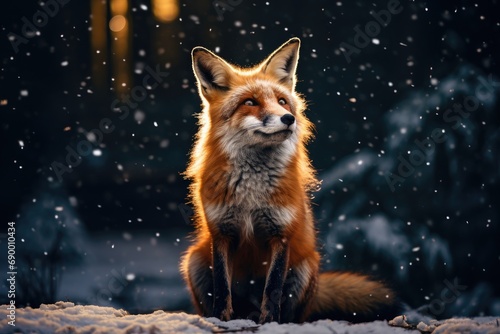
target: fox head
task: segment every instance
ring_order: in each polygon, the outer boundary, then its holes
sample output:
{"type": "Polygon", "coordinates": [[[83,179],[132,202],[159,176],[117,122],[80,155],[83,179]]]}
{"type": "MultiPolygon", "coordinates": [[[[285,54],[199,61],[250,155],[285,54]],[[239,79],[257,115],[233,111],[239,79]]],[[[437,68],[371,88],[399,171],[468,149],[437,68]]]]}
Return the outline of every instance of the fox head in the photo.
{"type": "Polygon", "coordinates": [[[200,119],[201,125],[214,140],[219,141],[223,149],[230,154],[249,147],[260,147],[295,146],[299,143],[303,143],[310,135],[311,124],[303,114],[305,107],[305,103],[301,96],[295,92],[297,62],[299,57],[300,39],[292,38],[272,53],[262,63],[250,68],[243,68],[230,64],[210,51],[202,47],[195,47],[192,51],[192,64],[198,87],[199,94],[203,102],[204,109],[200,119]]]}

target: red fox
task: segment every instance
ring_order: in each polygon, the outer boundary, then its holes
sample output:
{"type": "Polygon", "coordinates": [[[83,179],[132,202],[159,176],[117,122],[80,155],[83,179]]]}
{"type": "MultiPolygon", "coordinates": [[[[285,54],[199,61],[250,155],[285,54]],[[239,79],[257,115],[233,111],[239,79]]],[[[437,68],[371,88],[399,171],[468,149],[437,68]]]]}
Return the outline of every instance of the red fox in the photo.
{"type": "Polygon", "coordinates": [[[195,47],[192,51],[192,64],[204,110],[199,116],[199,129],[185,176],[192,180],[190,198],[195,210],[196,231],[194,241],[181,260],[181,270],[199,315],[222,319],[249,318],[260,322],[301,322],[324,318],[364,321],[377,318],[394,304],[394,293],[385,286],[362,275],[351,273],[319,273],[320,256],[317,250],[316,236],[309,194],[319,185],[304,145],[311,139],[313,124],[304,116],[305,102],[295,89],[300,40],[293,37],[276,50],[261,63],[251,68],[240,68],[227,62],[205,48],[195,47]]]}

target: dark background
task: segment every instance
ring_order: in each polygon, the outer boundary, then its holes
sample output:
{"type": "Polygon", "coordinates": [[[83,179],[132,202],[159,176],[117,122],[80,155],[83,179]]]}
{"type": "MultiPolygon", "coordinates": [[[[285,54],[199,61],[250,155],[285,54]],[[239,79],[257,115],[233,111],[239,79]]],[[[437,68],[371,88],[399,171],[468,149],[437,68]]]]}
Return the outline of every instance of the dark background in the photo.
{"type": "MultiPolygon", "coordinates": [[[[324,269],[346,269],[368,273],[389,282],[408,306],[437,317],[460,315],[500,315],[500,235],[499,231],[500,177],[499,51],[500,27],[498,2],[449,1],[401,2],[402,12],[390,16],[390,22],[374,33],[373,39],[347,59],[339,46],[344,42],[355,46],[356,25],[362,29],[376,21],[370,13],[385,10],[391,1],[215,1],[66,1],[38,29],[38,35],[23,35],[24,16],[30,23],[42,4],[32,1],[7,2],[1,12],[0,71],[1,163],[1,234],[7,230],[7,222],[16,222],[18,276],[16,300],[19,306],[66,300],[82,303],[106,304],[144,313],[156,308],[192,311],[177,269],[179,255],[189,245],[191,208],[185,204],[188,183],[182,177],[196,127],[195,114],[200,108],[190,61],[190,49],[201,44],[234,64],[251,65],[260,61],[287,39],[296,35],[302,39],[297,88],[309,102],[307,114],[316,126],[316,139],[309,145],[310,155],[324,185],[314,199],[324,269]],[[168,73],[157,87],[150,87],[124,115],[127,97],[148,73],[146,67],[168,73]],[[65,164],[68,152],[88,143],[92,149],[59,178],[53,166],[65,164]],[[98,142],[89,133],[107,117],[115,127],[98,142]],[[109,29],[108,20],[121,13],[127,20],[126,28],[116,33],[109,29]],[[443,140],[428,147],[416,144],[430,138],[434,130],[444,135],[443,140]],[[11,32],[27,39],[15,50],[11,32]],[[390,186],[387,177],[407,173],[390,186]],[[162,18],[161,13],[173,15],[170,21],[162,18]]],[[[2,254],[7,254],[5,233],[1,235],[2,254]]],[[[0,302],[7,302],[6,292],[1,293],[0,302]]]]}

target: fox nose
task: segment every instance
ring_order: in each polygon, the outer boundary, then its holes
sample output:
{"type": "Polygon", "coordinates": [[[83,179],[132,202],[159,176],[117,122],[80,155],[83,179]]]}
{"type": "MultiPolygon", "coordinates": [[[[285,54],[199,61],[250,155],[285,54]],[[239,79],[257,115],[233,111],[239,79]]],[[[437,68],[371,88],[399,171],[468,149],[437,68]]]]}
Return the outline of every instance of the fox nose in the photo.
{"type": "Polygon", "coordinates": [[[292,125],[295,121],[295,117],[291,114],[286,114],[281,117],[281,122],[287,125],[288,126],[292,125]]]}

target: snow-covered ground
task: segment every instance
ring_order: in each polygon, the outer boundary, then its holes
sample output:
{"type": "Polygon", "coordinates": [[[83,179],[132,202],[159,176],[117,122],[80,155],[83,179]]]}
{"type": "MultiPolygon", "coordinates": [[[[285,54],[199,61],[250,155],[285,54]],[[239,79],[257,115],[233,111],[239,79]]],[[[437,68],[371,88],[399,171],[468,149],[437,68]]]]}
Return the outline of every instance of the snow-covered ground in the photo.
{"type": "Polygon", "coordinates": [[[427,321],[427,323],[411,324],[407,325],[403,318],[393,320],[394,327],[383,321],[359,324],[353,324],[343,321],[323,320],[311,323],[299,324],[283,324],[271,323],[259,326],[250,320],[235,320],[227,322],[223,322],[213,318],[203,318],[192,314],[158,311],[148,314],[129,314],[124,310],[107,307],[89,305],[83,306],[68,302],[60,302],[48,305],[43,304],[38,308],[25,308],[17,309],[15,313],[15,326],[9,325],[9,311],[6,305],[0,306],[0,334],[19,333],[42,334],[64,333],[129,334],[149,333],[153,334],[176,333],[216,333],[239,332],[270,333],[418,333],[500,333],[500,318],[486,317],[467,319],[451,319],[443,321],[427,321]]]}

